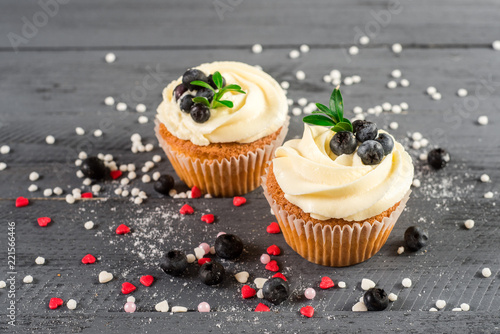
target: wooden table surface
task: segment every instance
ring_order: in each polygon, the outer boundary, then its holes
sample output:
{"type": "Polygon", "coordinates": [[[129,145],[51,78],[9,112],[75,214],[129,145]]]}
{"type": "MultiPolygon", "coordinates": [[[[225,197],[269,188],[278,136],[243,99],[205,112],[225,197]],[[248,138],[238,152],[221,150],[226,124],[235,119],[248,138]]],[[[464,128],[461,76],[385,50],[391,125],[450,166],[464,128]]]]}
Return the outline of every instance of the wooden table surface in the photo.
{"type": "MultiPolygon", "coordinates": [[[[499,188],[500,52],[492,50],[492,42],[500,37],[500,4],[496,1],[401,1],[251,0],[177,1],[51,0],[46,7],[34,1],[8,0],[0,2],[0,145],[10,145],[11,152],[0,157],[9,166],[0,173],[0,281],[15,276],[14,298],[9,297],[8,289],[0,289],[0,332],[39,333],[276,333],[322,332],[487,333],[500,332],[499,188]],[[65,203],[64,196],[74,188],[88,189],[76,175],[75,161],[79,152],[112,154],[118,164],[133,163],[140,167],[160,151],[153,132],[153,123],[162,88],[189,67],[216,60],[234,60],[259,65],[279,81],[289,80],[288,98],[325,103],[333,87],[321,79],[333,69],[339,69],[344,76],[361,75],[361,83],[342,87],[348,117],[353,117],[352,107],[372,108],[385,102],[410,104],[407,112],[365,116],[383,128],[396,121],[400,126],[391,132],[410,152],[421,187],[414,189],[406,209],[382,250],[367,262],[349,268],[328,268],[306,262],[288,247],[281,235],[268,235],[264,229],[274,219],[260,188],[245,196],[249,201],[242,207],[233,207],[231,199],[175,199],[155,194],[152,183],[144,184],[139,177],[126,187],[144,189],[149,197],[141,206],[114,194],[119,182],[104,182],[98,199],[65,203]],[[189,253],[202,242],[212,243],[220,230],[235,233],[245,241],[245,253],[237,262],[223,261],[228,275],[221,287],[211,288],[199,282],[194,264],[183,278],[170,278],[157,268],[161,255],[174,247],[189,253]],[[270,244],[277,244],[284,252],[276,258],[293,291],[289,300],[265,313],[252,312],[261,299],[242,300],[239,284],[230,275],[246,269],[251,279],[271,276],[258,259],[270,244]],[[369,277],[388,292],[397,293],[398,299],[382,312],[351,312],[351,308],[363,294],[360,281],[369,277]],[[430,244],[418,253],[396,254],[408,225],[421,225],[429,230],[430,244]],[[436,146],[450,151],[452,161],[444,170],[433,171],[418,157],[436,146]],[[133,315],[122,311],[127,297],[119,291],[124,281],[135,283],[137,311],[133,315]],[[15,222],[15,268],[10,269],[7,262],[8,222],[15,222]],[[130,135],[140,133],[144,143],[156,144],[152,152],[132,154],[130,135]],[[189,313],[157,313],[153,307],[161,301],[187,307],[189,313]],[[51,297],[77,300],[78,308],[50,310],[48,304],[51,297]],[[411,86],[387,89],[393,69],[400,69],[411,86]],[[335,282],[346,281],[347,289],[319,290],[321,276],[330,276],[335,282]],[[414,149],[409,134],[419,131],[430,143],[427,148],[414,149]],[[108,95],[129,105],[128,111],[119,111],[102,103],[108,95]],[[7,304],[16,301],[16,327],[8,325],[7,304]],[[136,104],[144,102],[149,123],[139,125],[136,104]],[[197,210],[193,216],[180,217],[177,210],[187,202],[197,210]],[[293,60],[288,53],[305,43],[312,49],[293,60]],[[59,186],[65,190],[62,196],[43,197],[43,190],[59,186]],[[114,229],[123,222],[134,230],[127,236],[116,236],[114,229]],[[149,289],[139,283],[140,275],[151,274],[157,279],[149,289]],[[116,277],[107,284],[99,284],[97,276],[104,269],[116,277]],[[201,222],[200,215],[211,211],[218,219],[212,226],[201,222]],[[311,319],[299,315],[300,307],[311,305],[317,310],[311,319]],[[435,86],[443,98],[437,102],[425,93],[428,86],[435,86]],[[317,297],[310,302],[302,296],[306,287],[316,287],[317,297]],[[81,265],[81,258],[89,252],[99,258],[93,265],[81,265]],[[54,221],[46,228],[39,227],[35,218],[48,215],[54,221]],[[14,208],[18,195],[31,199],[28,207],[14,208]],[[209,314],[195,311],[202,300],[213,307],[209,314]],[[448,305],[438,312],[428,312],[440,298],[448,305]],[[118,58],[112,65],[103,61],[106,52],[114,52],[118,58]],[[261,55],[250,52],[255,42],[264,45],[261,55]],[[476,120],[481,115],[489,116],[489,124],[481,127],[476,120]],[[462,303],[470,304],[469,312],[451,311],[462,303]],[[359,45],[358,40],[363,33],[370,37],[369,45],[359,45]],[[399,55],[390,50],[393,43],[401,43],[403,50],[399,55]],[[89,220],[96,222],[94,230],[84,230],[83,223],[89,220]],[[300,82],[294,77],[297,70],[306,72],[306,79],[300,82]],[[414,282],[411,288],[404,288],[401,282],[406,276],[414,282]],[[353,44],[359,46],[359,54],[352,56],[347,51],[353,44]],[[34,183],[27,176],[34,170],[42,176],[34,183]],[[469,90],[466,99],[456,96],[460,87],[469,90]],[[465,219],[475,220],[474,229],[464,229],[465,219]],[[44,143],[48,134],[57,138],[54,146],[44,143]],[[493,182],[481,183],[478,178],[486,172],[493,182]],[[489,279],[480,274],[485,266],[492,270],[489,279]],[[77,125],[87,130],[84,136],[75,135],[77,125]],[[46,265],[35,265],[37,256],[45,257],[46,265]],[[22,283],[26,274],[34,277],[33,284],[22,283]],[[96,128],[104,131],[102,138],[91,135],[96,128]],[[40,191],[27,192],[31,183],[37,184],[40,191]],[[491,190],[494,198],[483,198],[491,190]]],[[[292,116],[288,139],[300,136],[303,126],[300,116],[292,116]]],[[[166,157],[150,171],[175,174],[166,157]]],[[[188,189],[176,178],[176,190],[188,189]]]]}

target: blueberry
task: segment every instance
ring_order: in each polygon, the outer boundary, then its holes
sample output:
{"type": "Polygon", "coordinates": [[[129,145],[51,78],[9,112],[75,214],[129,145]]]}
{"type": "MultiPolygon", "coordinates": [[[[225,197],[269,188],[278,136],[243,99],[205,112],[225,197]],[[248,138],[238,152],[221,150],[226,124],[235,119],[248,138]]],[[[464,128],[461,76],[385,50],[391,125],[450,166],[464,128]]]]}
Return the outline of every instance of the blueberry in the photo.
{"type": "MultiPolygon", "coordinates": [[[[212,74],[208,76],[208,82],[210,85],[211,86],[215,89],[217,89],[217,87],[213,81],[212,78],[212,74]]],[[[223,88],[226,84],[226,81],[224,77],[222,77],[223,82],[222,86],[223,88]]]]}
{"type": "Polygon", "coordinates": [[[380,133],[376,139],[374,140],[378,142],[382,145],[384,151],[384,155],[387,155],[392,152],[392,151],[394,147],[394,142],[392,138],[392,137],[385,133],[380,133]]]}
{"type": "Polygon", "coordinates": [[[365,165],[375,165],[381,162],[384,156],[384,150],[381,144],[374,140],[369,140],[362,143],[359,147],[357,153],[360,158],[365,165]]]}
{"type": "Polygon", "coordinates": [[[279,277],[275,277],[270,279],[266,281],[262,289],[263,294],[265,299],[270,302],[276,305],[280,304],[284,301],[288,299],[289,293],[289,286],[286,281],[279,277]]]}
{"type": "Polygon", "coordinates": [[[165,256],[162,263],[160,264],[160,268],[167,274],[174,276],[179,276],[184,272],[188,265],[187,259],[185,254],[181,251],[177,250],[170,250],[165,256]]]}
{"type": "Polygon", "coordinates": [[[359,142],[364,142],[368,140],[373,140],[377,137],[378,131],[376,124],[372,122],[366,121],[362,122],[364,123],[357,123],[355,128],[356,138],[359,142]]]}
{"type": "Polygon", "coordinates": [[[212,102],[214,96],[214,92],[211,90],[204,88],[197,90],[196,96],[203,97],[207,98],[209,102],[212,102]]]}
{"type": "Polygon", "coordinates": [[[183,112],[190,113],[190,111],[194,103],[192,100],[194,97],[193,95],[189,94],[187,95],[185,95],[180,101],[180,108],[183,112]]]}
{"type": "Polygon", "coordinates": [[[102,179],[106,176],[107,172],[106,166],[102,160],[96,157],[89,157],[82,161],[81,168],[81,170],[84,175],[85,176],[91,179],[102,179]]]}
{"type": "Polygon", "coordinates": [[[195,103],[192,107],[190,111],[190,114],[193,120],[198,123],[202,123],[207,122],[211,115],[208,107],[200,103],[195,103]]]}
{"type": "Polygon", "coordinates": [[[243,248],[243,243],[241,239],[237,236],[232,234],[224,234],[217,237],[214,247],[216,254],[220,257],[226,259],[234,259],[241,255],[243,248]]]}
{"type": "Polygon", "coordinates": [[[182,83],[190,90],[195,90],[199,88],[201,86],[191,85],[192,80],[193,81],[199,81],[208,82],[208,79],[206,75],[201,71],[197,69],[188,69],[183,75],[182,79],[182,83]]]}
{"type": "Polygon", "coordinates": [[[331,140],[329,145],[331,150],[335,155],[339,156],[343,154],[351,154],[356,150],[357,146],[357,142],[355,137],[353,133],[348,131],[340,131],[335,134],[331,140]]]}
{"type": "Polygon", "coordinates": [[[431,150],[428,154],[428,158],[427,158],[429,165],[436,169],[440,169],[445,167],[450,160],[450,156],[446,150],[439,148],[431,150]]]}
{"type": "Polygon", "coordinates": [[[404,237],[407,248],[411,251],[417,251],[426,245],[428,240],[428,232],[425,230],[419,227],[415,226],[410,226],[405,232],[404,237]]]}
{"type": "Polygon", "coordinates": [[[154,184],[154,189],[159,193],[166,195],[168,195],[170,191],[174,186],[174,180],[172,176],[171,175],[165,174],[166,175],[161,175],[158,179],[154,184]]]}
{"type": "Polygon", "coordinates": [[[388,294],[383,289],[377,288],[372,288],[365,292],[363,299],[365,305],[369,311],[381,311],[387,308],[389,304],[388,294]]]}
{"type": "Polygon", "coordinates": [[[183,93],[184,94],[187,90],[186,85],[185,87],[182,83],[178,85],[177,85],[173,91],[173,95],[175,99],[175,100],[179,100],[179,99],[183,93]]]}
{"type": "Polygon", "coordinates": [[[219,263],[213,260],[211,262],[207,262],[202,265],[199,270],[199,276],[202,282],[207,285],[215,285],[220,283],[224,280],[225,271],[224,267],[219,263]]]}
{"type": "Polygon", "coordinates": [[[364,120],[354,120],[356,121],[352,122],[352,126],[353,126],[354,133],[358,132],[358,131],[365,122],[366,124],[366,121],[364,120]]]}

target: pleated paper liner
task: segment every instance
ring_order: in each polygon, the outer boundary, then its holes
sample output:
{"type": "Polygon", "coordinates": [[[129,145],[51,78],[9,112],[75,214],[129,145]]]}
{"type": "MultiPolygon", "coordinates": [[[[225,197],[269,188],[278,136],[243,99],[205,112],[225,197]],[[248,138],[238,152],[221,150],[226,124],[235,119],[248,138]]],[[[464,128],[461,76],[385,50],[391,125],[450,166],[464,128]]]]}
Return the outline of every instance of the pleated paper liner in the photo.
{"type": "Polygon", "coordinates": [[[302,219],[298,219],[281,208],[268,193],[266,185],[266,176],[263,176],[262,186],[264,190],[264,194],[270,205],[277,219],[286,241],[291,248],[308,261],[325,266],[338,267],[350,266],[367,260],[377,253],[385,243],[396,222],[404,209],[409,198],[411,190],[407,192],[396,209],[391,214],[380,221],[359,223],[355,223],[352,227],[348,225],[340,226],[332,226],[320,223],[306,222],[302,219]]]}
{"type": "Polygon", "coordinates": [[[245,194],[259,187],[262,181],[261,177],[265,174],[265,169],[269,161],[273,158],[275,150],[282,144],[288,131],[289,118],[288,116],[275,140],[261,148],[229,159],[225,158],[221,160],[206,160],[194,159],[172,149],[162,137],[159,132],[159,120],[155,119],[155,132],[160,145],[163,149],[180,179],[186,183],[190,188],[196,185],[203,193],[208,193],[216,197],[231,197],[245,194]]]}

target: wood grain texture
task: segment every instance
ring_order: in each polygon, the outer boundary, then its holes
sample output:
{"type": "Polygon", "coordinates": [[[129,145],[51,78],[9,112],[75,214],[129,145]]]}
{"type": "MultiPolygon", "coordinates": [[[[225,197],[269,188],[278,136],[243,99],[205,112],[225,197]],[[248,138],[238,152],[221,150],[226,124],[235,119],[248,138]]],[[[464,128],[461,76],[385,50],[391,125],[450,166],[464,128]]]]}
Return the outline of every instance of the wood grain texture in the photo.
{"type": "MultiPolygon", "coordinates": [[[[181,332],[315,332],[405,332],[495,333],[499,331],[500,289],[500,260],[497,253],[500,230],[495,218],[499,216],[499,139],[500,79],[499,54],[488,46],[498,30],[497,1],[443,3],[403,1],[404,9],[358,56],[347,57],[343,46],[353,44],[354,28],[371,20],[370,11],[387,8],[388,2],[341,1],[337,3],[316,0],[308,3],[295,1],[244,1],[220,23],[211,2],[198,2],[196,12],[191,2],[71,1],[17,55],[11,52],[5,33],[20,29],[20,17],[39,11],[37,3],[6,1],[0,3],[0,11],[10,13],[2,20],[0,46],[0,145],[8,144],[13,152],[0,157],[9,167],[0,173],[0,256],[6,260],[7,222],[16,221],[17,245],[17,286],[18,324],[16,333],[83,333],[164,332],[167,327],[181,332]],[[398,114],[387,112],[369,118],[385,129],[391,121],[399,122],[399,129],[390,131],[411,153],[422,187],[414,189],[407,207],[382,250],[369,261],[349,268],[324,268],[304,261],[287,246],[281,235],[268,235],[264,228],[274,219],[260,189],[247,195],[248,204],[235,209],[230,199],[203,199],[189,200],[165,198],[154,192],[152,185],[136,180],[128,188],[139,187],[151,197],[140,207],[113,193],[119,182],[103,182],[102,199],[67,204],[61,197],[43,198],[42,190],[59,186],[67,193],[76,187],[88,190],[77,177],[74,162],[79,152],[113,154],[118,164],[134,162],[139,167],[162,150],[138,154],[130,153],[130,134],[140,132],[144,143],[156,143],[152,123],[162,87],[193,65],[209,61],[229,59],[259,65],[279,81],[290,81],[289,98],[325,103],[333,87],[322,82],[322,77],[335,67],[345,75],[361,75],[362,83],[342,88],[348,117],[353,117],[352,108],[358,105],[365,109],[384,103],[409,103],[409,111],[398,114]],[[251,279],[270,276],[258,259],[270,244],[277,244],[284,252],[277,259],[293,290],[290,300],[264,315],[251,312],[260,300],[241,300],[239,283],[229,276],[219,289],[202,285],[196,277],[196,264],[181,279],[171,279],[157,268],[162,252],[175,247],[191,252],[201,241],[212,243],[219,230],[237,234],[245,241],[245,253],[237,262],[223,261],[229,275],[247,269],[251,279]],[[364,277],[373,279],[379,286],[400,297],[383,313],[352,313],[351,308],[363,294],[359,284],[364,277]],[[449,166],[440,171],[432,171],[417,157],[431,148],[415,150],[407,134],[419,131],[434,146],[446,147],[453,159],[449,166]],[[432,241],[424,251],[397,255],[406,227],[417,224],[427,227],[432,241]],[[347,288],[319,291],[312,302],[301,297],[306,287],[316,287],[323,275],[347,282],[347,288]],[[137,313],[129,314],[122,312],[126,297],[119,292],[124,280],[136,284],[137,313]],[[409,88],[386,89],[391,71],[397,67],[411,83],[409,88]],[[171,306],[182,305],[190,310],[185,314],[161,314],[154,311],[154,305],[165,298],[171,306]],[[77,310],[48,310],[49,298],[77,299],[77,310]],[[311,52],[291,61],[287,52],[304,41],[312,45],[311,52]],[[106,95],[128,103],[130,109],[122,113],[102,103],[106,95]],[[139,102],[147,105],[148,124],[138,124],[139,114],[132,109],[139,102]],[[197,213],[183,218],[176,214],[182,204],[191,202],[197,213]],[[116,279],[106,284],[98,284],[97,275],[102,270],[112,271],[116,279]],[[305,319],[297,312],[304,305],[314,305],[316,312],[313,319],[305,319]],[[120,222],[130,225],[134,233],[118,237],[113,231],[120,222]],[[433,101],[424,91],[432,84],[444,95],[441,101],[433,101]],[[21,195],[32,198],[30,206],[16,210],[13,199],[21,195]],[[140,285],[139,277],[151,273],[157,280],[149,289],[140,285]],[[205,315],[195,311],[199,301],[209,301],[213,312],[205,315]],[[396,41],[408,46],[398,57],[386,47],[396,41]],[[428,312],[438,298],[448,301],[445,310],[437,313],[428,312]],[[198,219],[208,211],[218,216],[215,225],[207,225],[198,219]],[[102,60],[107,49],[116,49],[117,61],[108,65],[102,60]],[[89,252],[99,258],[95,265],[83,265],[79,260],[89,252]],[[38,216],[52,216],[53,222],[44,229],[35,223],[38,216]],[[252,54],[248,48],[257,41],[265,46],[263,54],[252,54]],[[480,128],[476,121],[479,115],[488,115],[490,124],[480,128]],[[471,304],[470,312],[451,312],[463,302],[471,304]],[[471,218],[476,221],[476,228],[466,231],[462,221],[471,218]],[[94,220],[96,228],[87,232],[82,226],[86,220],[94,220]],[[466,88],[470,95],[466,99],[455,96],[458,88],[466,88]],[[414,282],[410,289],[403,288],[400,281],[407,276],[414,282]],[[37,182],[28,181],[31,170],[43,175],[37,182]],[[493,273],[489,279],[480,275],[483,267],[490,267],[493,273]],[[485,172],[494,182],[481,184],[478,179],[485,172]],[[295,71],[305,70],[306,80],[296,81],[295,71]],[[46,258],[47,264],[38,266],[33,262],[38,255],[46,258]],[[34,276],[33,285],[21,283],[25,274],[34,276]],[[57,137],[54,146],[43,142],[48,134],[57,137]],[[194,23],[189,30],[175,29],[186,21],[194,23]],[[74,129],[81,125],[88,133],[77,137],[74,129]],[[34,182],[40,191],[28,194],[27,187],[34,182]],[[102,128],[104,136],[96,139],[90,132],[102,128]],[[495,192],[492,200],[482,197],[488,191],[495,192]]],[[[0,332],[13,332],[4,321],[7,291],[0,289],[0,332]]],[[[301,116],[292,116],[288,139],[302,135],[301,116]]],[[[174,173],[170,164],[164,159],[151,172],[174,173]]],[[[7,277],[6,261],[1,260],[0,281],[7,277]]],[[[184,192],[187,187],[177,180],[176,189],[184,192]]]]}

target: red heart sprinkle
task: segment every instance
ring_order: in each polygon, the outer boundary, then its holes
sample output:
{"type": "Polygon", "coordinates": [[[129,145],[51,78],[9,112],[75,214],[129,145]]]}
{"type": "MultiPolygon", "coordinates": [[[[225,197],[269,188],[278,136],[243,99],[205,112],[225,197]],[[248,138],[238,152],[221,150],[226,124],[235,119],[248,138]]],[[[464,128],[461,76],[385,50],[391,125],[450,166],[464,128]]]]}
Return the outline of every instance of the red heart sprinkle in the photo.
{"type": "Polygon", "coordinates": [[[278,277],[284,279],[282,280],[287,281],[286,277],[282,274],[280,273],[277,273],[271,277],[273,278],[278,277]]]}
{"type": "Polygon", "coordinates": [[[81,196],[83,198],[93,198],[93,194],[90,192],[84,192],[86,193],[82,193],[81,196]]]}
{"type": "Polygon", "coordinates": [[[140,279],[140,283],[147,287],[151,286],[152,285],[154,281],[154,277],[151,275],[143,275],[140,279]]]}
{"type": "Polygon", "coordinates": [[[257,312],[269,312],[270,310],[270,308],[264,304],[263,303],[259,303],[255,309],[254,311],[257,312]]]}
{"type": "Polygon", "coordinates": [[[238,207],[246,203],[246,198],[238,196],[235,196],[233,199],[233,204],[234,206],[238,206],[238,207]]]}
{"type": "Polygon", "coordinates": [[[334,287],[334,282],[329,277],[325,276],[326,277],[323,277],[320,284],[320,288],[323,289],[328,289],[332,287],[334,287]]]}
{"type": "Polygon", "coordinates": [[[39,225],[39,226],[44,227],[48,225],[51,221],[51,218],[47,217],[41,217],[37,219],[37,221],[39,225]]]}
{"type": "Polygon", "coordinates": [[[300,309],[300,313],[305,316],[309,318],[311,318],[314,314],[314,308],[311,306],[305,306],[300,309]]]}
{"type": "Polygon", "coordinates": [[[57,309],[58,307],[63,305],[63,300],[60,298],[51,298],[49,302],[49,308],[52,309],[57,309]]]}
{"type": "Polygon", "coordinates": [[[123,175],[122,171],[118,170],[114,170],[116,171],[112,171],[111,170],[110,175],[113,180],[117,179],[123,175]]]}
{"type": "Polygon", "coordinates": [[[274,260],[272,260],[264,267],[268,270],[275,272],[279,271],[279,268],[276,261],[274,260]]]}
{"type": "Polygon", "coordinates": [[[270,255],[275,255],[275,256],[280,254],[281,252],[280,248],[276,245],[272,245],[267,248],[267,253],[270,255]]]}
{"type": "Polygon", "coordinates": [[[281,232],[280,229],[279,224],[276,222],[272,222],[271,224],[267,226],[267,232],[271,234],[276,234],[281,232]]]}
{"type": "Polygon", "coordinates": [[[136,290],[137,288],[132,284],[128,282],[124,282],[122,285],[122,290],[121,290],[123,294],[128,294],[136,290]]]}
{"type": "Polygon", "coordinates": [[[123,235],[123,234],[127,234],[131,231],[129,227],[124,224],[120,224],[116,229],[116,234],[123,235]]]}
{"type": "Polygon", "coordinates": [[[92,255],[90,254],[88,254],[84,256],[81,261],[82,261],[83,264],[92,264],[96,262],[96,258],[92,255]]]}
{"type": "Polygon", "coordinates": [[[201,197],[201,195],[202,195],[200,190],[197,186],[193,186],[191,190],[191,198],[193,198],[193,199],[201,197]]]}
{"type": "Polygon", "coordinates": [[[205,263],[210,262],[213,260],[210,258],[202,258],[198,260],[198,263],[200,266],[204,264],[205,263]]]}
{"type": "Polygon", "coordinates": [[[209,224],[213,223],[215,218],[213,214],[206,214],[201,217],[201,221],[203,221],[209,224]]]}
{"type": "Polygon", "coordinates": [[[27,198],[23,197],[18,197],[16,200],[16,204],[15,202],[16,207],[23,207],[28,205],[29,204],[29,200],[27,198]]]}
{"type": "Polygon", "coordinates": [[[248,285],[244,285],[241,290],[241,292],[243,299],[247,299],[252,297],[256,295],[256,290],[252,288],[248,285]]]}
{"type": "Polygon", "coordinates": [[[182,206],[179,211],[181,215],[193,214],[194,212],[194,210],[190,205],[186,204],[182,206]]]}

